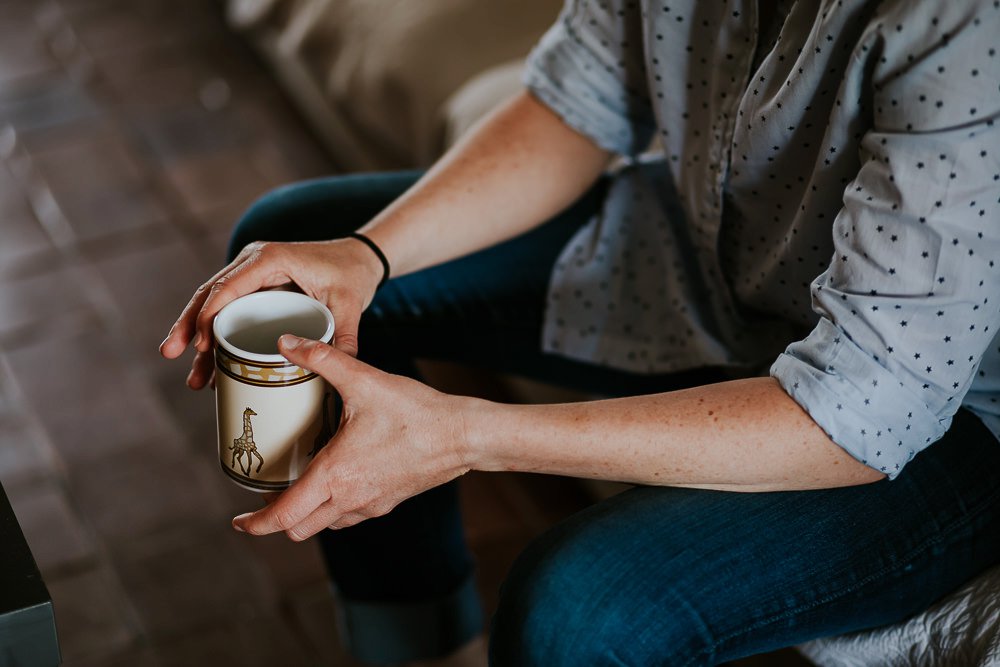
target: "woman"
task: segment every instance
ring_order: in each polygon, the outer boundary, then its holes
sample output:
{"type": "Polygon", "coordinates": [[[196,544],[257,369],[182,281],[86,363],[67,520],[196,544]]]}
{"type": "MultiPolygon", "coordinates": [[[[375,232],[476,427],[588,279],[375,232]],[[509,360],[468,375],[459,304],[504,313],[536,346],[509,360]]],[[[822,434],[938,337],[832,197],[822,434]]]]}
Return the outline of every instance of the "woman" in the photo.
{"type": "Polygon", "coordinates": [[[198,352],[187,383],[199,389],[211,378],[211,318],[231,299],[288,282],[330,305],[339,326],[334,347],[284,336],[281,353],[327,378],[344,397],[342,428],[298,482],[267,508],[234,518],[234,528],[257,535],[283,531],[296,541],[319,535],[344,609],[352,650],[364,661],[384,663],[447,655],[480,632],[469,557],[462,541],[453,480],[468,470],[521,470],[625,481],[641,485],[552,528],[522,555],[505,584],[490,637],[494,665],[713,664],[823,636],[895,622],[919,610],[1000,559],[1000,465],[996,334],[1000,285],[997,183],[1000,179],[998,4],[844,0],[783,2],[607,1],[572,0],[528,60],[525,92],[498,109],[424,175],[350,176],[301,184],[274,191],[252,207],[234,232],[231,263],[199,288],[160,348],[173,359],[192,341],[198,352]],[[441,394],[413,380],[415,356],[442,358],[516,372],[621,398],[566,405],[514,406],[441,394]],[[687,371],[708,366],[747,377],[676,391],[687,371]],[[605,177],[612,156],[626,159],[605,177]]]}

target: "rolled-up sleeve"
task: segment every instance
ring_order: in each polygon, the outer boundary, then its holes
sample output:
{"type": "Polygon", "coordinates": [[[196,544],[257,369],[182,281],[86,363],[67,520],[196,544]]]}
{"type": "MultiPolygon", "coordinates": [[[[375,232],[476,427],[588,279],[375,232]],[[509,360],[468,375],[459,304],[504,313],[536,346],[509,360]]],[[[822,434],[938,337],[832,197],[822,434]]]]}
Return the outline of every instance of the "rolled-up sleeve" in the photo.
{"type": "Polygon", "coordinates": [[[647,148],[656,129],[647,88],[642,40],[642,20],[636,4],[619,1],[597,3],[584,0],[568,0],[558,19],[542,38],[529,56],[523,79],[531,93],[548,106],[568,124],[606,150],[623,155],[636,155],[647,148]]]}
{"type": "MultiPolygon", "coordinates": [[[[770,373],[834,441],[861,462],[894,478],[920,450],[942,437],[977,373],[981,358],[1000,327],[1000,132],[1000,56],[994,52],[996,21],[984,21],[956,4],[933,21],[951,21],[940,41],[920,44],[921,35],[885,41],[881,65],[875,71],[874,127],[862,140],[861,169],[845,190],[844,205],[833,226],[835,252],[830,267],[811,284],[813,309],[821,316],[817,327],[803,340],[794,343],[774,362],[770,373]]],[[[898,24],[889,17],[884,20],[887,30],[898,24]]]]}

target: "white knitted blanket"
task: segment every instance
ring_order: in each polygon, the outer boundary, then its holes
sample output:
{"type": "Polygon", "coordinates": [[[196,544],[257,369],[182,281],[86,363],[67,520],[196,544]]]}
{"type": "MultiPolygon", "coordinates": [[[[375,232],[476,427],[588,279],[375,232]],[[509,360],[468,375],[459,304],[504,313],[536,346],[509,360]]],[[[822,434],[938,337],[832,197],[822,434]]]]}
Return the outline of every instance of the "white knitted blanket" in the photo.
{"type": "Polygon", "coordinates": [[[985,572],[954,593],[939,601],[924,612],[901,623],[873,630],[812,641],[797,648],[820,667],[975,667],[1000,666],[1000,565],[985,572]]]}

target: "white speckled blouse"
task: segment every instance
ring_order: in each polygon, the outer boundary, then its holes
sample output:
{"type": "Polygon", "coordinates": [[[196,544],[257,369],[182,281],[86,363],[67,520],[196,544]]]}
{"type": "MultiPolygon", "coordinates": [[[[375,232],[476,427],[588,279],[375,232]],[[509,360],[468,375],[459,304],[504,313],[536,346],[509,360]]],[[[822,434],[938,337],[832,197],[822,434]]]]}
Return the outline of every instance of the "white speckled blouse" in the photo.
{"type": "Polygon", "coordinates": [[[572,0],[533,52],[525,74],[529,89],[573,127],[629,161],[616,173],[602,209],[565,248],[553,272],[543,337],[544,350],[574,358],[640,373],[663,373],[704,365],[737,366],[769,372],[838,444],[866,464],[894,477],[916,453],[943,435],[960,404],[970,408],[1000,435],[1000,350],[994,337],[1000,325],[1000,142],[1000,2],[992,0],[800,0],[775,4],[775,19],[760,27],[756,0],[572,0]]]}

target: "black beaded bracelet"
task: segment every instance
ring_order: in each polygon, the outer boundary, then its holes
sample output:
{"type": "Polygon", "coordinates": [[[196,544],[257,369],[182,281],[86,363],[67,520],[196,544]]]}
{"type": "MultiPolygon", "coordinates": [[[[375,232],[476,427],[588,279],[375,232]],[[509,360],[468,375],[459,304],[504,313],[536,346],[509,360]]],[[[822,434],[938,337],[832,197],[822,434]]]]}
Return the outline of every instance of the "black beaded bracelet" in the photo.
{"type": "Polygon", "coordinates": [[[385,255],[379,247],[368,237],[360,233],[352,232],[347,237],[356,239],[362,242],[372,250],[378,258],[382,265],[383,269],[383,275],[377,287],[379,288],[386,283],[390,276],[390,265],[385,255]]]}

